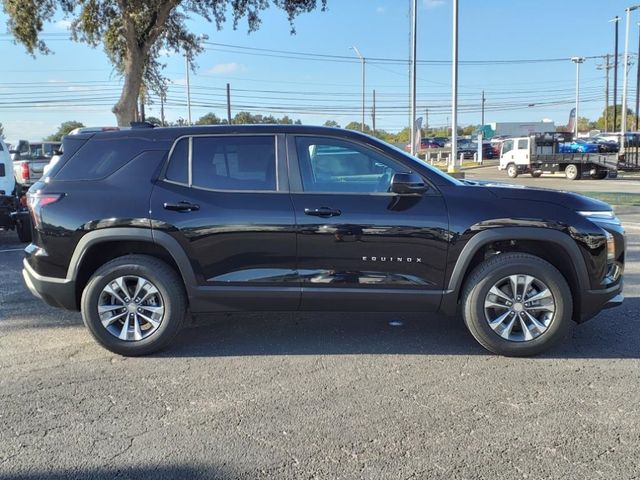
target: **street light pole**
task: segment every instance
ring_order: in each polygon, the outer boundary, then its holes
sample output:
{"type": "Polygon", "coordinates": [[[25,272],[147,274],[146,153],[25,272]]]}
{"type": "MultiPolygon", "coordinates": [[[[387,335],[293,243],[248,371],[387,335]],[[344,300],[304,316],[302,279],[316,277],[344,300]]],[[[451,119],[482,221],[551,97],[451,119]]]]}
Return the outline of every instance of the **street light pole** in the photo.
{"type": "Polygon", "coordinates": [[[457,156],[457,121],[458,99],[458,0],[452,0],[453,8],[453,25],[452,80],[452,110],[451,127],[452,131],[451,142],[451,158],[448,170],[451,173],[456,172],[459,166],[457,156]]]}
{"type": "Polygon", "coordinates": [[[411,40],[412,44],[411,51],[411,122],[410,126],[411,130],[410,140],[411,142],[411,155],[417,155],[416,136],[416,125],[417,109],[416,102],[417,90],[416,86],[417,76],[417,14],[418,0],[413,0],[412,5],[412,17],[411,40]]]}
{"type": "Polygon", "coordinates": [[[185,52],[185,58],[186,80],[186,91],[187,97],[188,119],[188,125],[192,125],[191,108],[190,85],[189,71],[190,67],[190,63],[187,55],[185,52]]]}
{"type": "Polygon", "coordinates": [[[617,98],[618,76],[618,64],[619,54],[618,50],[619,40],[618,42],[619,34],[619,30],[618,25],[621,18],[617,16],[609,22],[614,22],[615,36],[614,50],[614,54],[613,97],[613,127],[611,131],[617,130],[617,98]]]}
{"type": "Polygon", "coordinates": [[[638,131],[638,117],[639,113],[638,112],[640,108],[640,23],[636,23],[639,28],[639,34],[638,53],[639,55],[637,68],[636,87],[635,113],[634,118],[634,131],[638,131]]]}
{"type": "Polygon", "coordinates": [[[579,105],[580,97],[579,93],[580,81],[580,65],[585,62],[585,57],[572,57],[571,59],[576,65],[576,96],[575,111],[574,132],[574,136],[577,137],[578,135],[579,111],[579,105]]]}
{"type": "Polygon", "coordinates": [[[621,125],[621,135],[620,144],[622,152],[624,152],[625,142],[625,136],[627,125],[627,97],[628,81],[629,59],[629,41],[630,19],[631,12],[639,8],[640,8],[640,5],[635,5],[625,9],[626,15],[625,46],[625,51],[623,59],[623,93],[621,125]]]}
{"type": "Polygon", "coordinates": [[[362,65],[362,116],[361,131],[364,132],[365,122],[365,98],[366,92],[365,88],[366,72],[365,66],[366,62],[365,58],[355,46],[350,47],[356,54],[360,58],[362,65]]]}

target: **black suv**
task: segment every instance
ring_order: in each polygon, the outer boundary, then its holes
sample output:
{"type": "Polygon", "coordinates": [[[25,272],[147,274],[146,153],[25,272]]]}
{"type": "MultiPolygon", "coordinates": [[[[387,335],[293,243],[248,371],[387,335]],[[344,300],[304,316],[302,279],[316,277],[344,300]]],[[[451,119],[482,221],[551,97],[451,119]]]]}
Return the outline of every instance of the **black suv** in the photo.
{"type": "Polygon", "coordinates": [[[64,155],[43,180],[31,187],[28,202],[33,221],[33,243],[27,247],[23,274],[30,291],[51,305],[81,311],[85,324],[99,343],[115,353],[138,356],[168,345],[187,316],[220,311],[407,311],[455,313],[460,310],[471,333],[487,350],[506,355],[530,355],[540,352],[562,337],[573,320],[579,323],[622,301],[625,230],[607,204],[572,193],[458,181],[394,147],[358,132],[320,127],[268,125],[171,128],[133,128],[127,131],[75,135],[64,138],[64,155]]]}

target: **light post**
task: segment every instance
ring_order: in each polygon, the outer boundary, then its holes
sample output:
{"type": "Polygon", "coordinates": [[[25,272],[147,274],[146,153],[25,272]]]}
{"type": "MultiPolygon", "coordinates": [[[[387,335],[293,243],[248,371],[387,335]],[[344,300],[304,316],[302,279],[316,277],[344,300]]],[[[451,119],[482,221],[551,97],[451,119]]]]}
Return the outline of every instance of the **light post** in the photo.
{"type": "Polygon", "coordinates": [[[366,72],[365,68],[366,62],[365,58],[355,46],[350,47],[356,54],[360,58],[362,65],[362,116],[361,131],[364,132],[365,122],[365,92],[366,92],[365,88],[366,72]]]}
{"type": "Polygon", "coordinates": [[[190,79],[189,75],[190,65],[189,59],[187,54],[185,51],[185,59],[186,81],[186,92],[187,98],[188,120],[188,125],[192,125],[191,108],[190,84],[190,79]]]}
{"type": "Polygon", "coordinates": [[[579,111],[579,102],[580,98],[579,93],[580,83],[580,65],[585,62],[585,57],[572,57],[570,60],[576,64],[576,96],[575,113],[574,132],[574,136],[577,137],[578,135],[579,111]]]}
{"type": "Polygon", "coordinates": [[[614,22],[615,35],[614,50],[614,58],[613,99],[614,110],[613,113],[613,127],[611,131],[615,131],[617,128],[617,98],[618,76],[618,60],[619,54],[618,50],[619,26],[620,17],[617,16],[609,22],[614,22]]]}
{"type": "Polygon", "coordinates": [[[452,110],[451,127],[452,131],[451,140],[451,158],[448,170],[451,173],[455,173],[459,167],[457,156],[457,121],[458,99],[458,0],[453,0],[453,42],[452,75],[452,110]]]}
{"type": "Polygon", "coordinates": [[[417,90],[416,86],[417,74],[417,14],[418,1],[417,0],[413,0],[412,5],[412,18],[411,39],[412,43],[411,52],[411,121],[410,127],[411,131],[410,139],[411,143],[411,153],[414,157],[417,155],[416,122],[417,110],[416,102],[417,90]]]}
{"type": "Polygon", "coordinates": [[[639,8],[640,8],[640,4],[625,8],[626,16],[625,45],[625,51],[623,59],[623,93],[621,125],[621,133],[620,144],[622,152],[624,152],[625,144],[625,136],[627,125],[627,97],[628,81],[629,59],[629,41],[630,19],[631,12],[639,8]]]}

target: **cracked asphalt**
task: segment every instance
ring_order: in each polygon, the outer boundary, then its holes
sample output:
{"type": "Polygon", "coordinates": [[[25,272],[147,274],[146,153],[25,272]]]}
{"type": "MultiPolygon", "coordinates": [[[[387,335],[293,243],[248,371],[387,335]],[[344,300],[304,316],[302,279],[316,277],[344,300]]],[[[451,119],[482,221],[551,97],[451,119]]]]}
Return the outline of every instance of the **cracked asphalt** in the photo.
{"type": "Polygon", "coordinates": [[[487,353],[467,333],[461,321],[437,316],[373,314],[239,314],[214,316],[182,331],[172,349],[151,357],[130,359],[116,356],[99,347],[85,330],[79,314],[51,308],[29,295],[20,277],[21,247],[11,232],[0,235],[0,479],[78,478],[183,479],[352,479],[548,479],[569,478],[640,479],[640,213],[625,210],[620,215],[629,226],[625,304],[575,328],[566,342],[548,354],[530,359],[501,358],[487,353]]]}

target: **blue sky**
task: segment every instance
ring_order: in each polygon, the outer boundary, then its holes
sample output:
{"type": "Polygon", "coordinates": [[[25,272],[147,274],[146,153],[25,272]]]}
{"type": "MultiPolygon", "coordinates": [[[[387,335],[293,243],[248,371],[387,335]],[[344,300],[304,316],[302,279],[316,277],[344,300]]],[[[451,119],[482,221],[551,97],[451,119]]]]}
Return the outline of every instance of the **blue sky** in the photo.
{"type": "MultiPolygon", "coordinates": [[[[224,89],[227,82],[231,83],[233,109],[300,118],[305,123],[317,124],[331,118],[343,125],[360,119],[360,64],[349,47],[355,44],[365,57],[407,59],[409,54],[409,0],[328,0],[328,11],[301,15],[296,21],[297,35],[291,36],[284,12],[274,9],[264,12],[262,29],[249,35],[244,22],[234,31],[229,24],[221,31],[196,16],[191,21],[193,32],[207,34],[210,42],[245,47],[249,49],[211,46],[197,59],[198,69],[191,77],[194,120],[209,110],[225,117],[224,89]],[[298,55],[293,58],[271,52],[257,51],[253,48],[345,56],[350,57],[331,62],[298,55]]],[[[54,131],[62,121],[75,119],[87,125],[112,125],[116,121],[109,108],[117,99],[121,83],[100,48],[95,49],[65,40],[65,22],[63,18],[46,28],[53,55],[30,57],[21,45],[13,45],[4,28],[0,43],[4,67],[0,79],[0,118],[9,141],[19,138],[37,139],[54,131]],[[47,99],[76,99],[72,106],[40,104],[47,99]]],[[[617,0],[460,0],[460,60],[560,59],[575,56],[594,56],[613,52],[613,26],[607,21],[616,15],[623,16],[627,1],[617,0]]],[[[460,125],[480,123],[480,91],[486,90],[486,121],[530,121],[548,118],[559,124],[566,123],[575,91],[575,67],[569,60],[532,63],[461,65],[459,74],[461,111],[460,125]]],[[[451,39],[452,8],[450,0],[419,0],[418,59],[446,63],[422,64],[418,67],[418,103],[420,115],[429,107],[429,125],[445,125],[449,119],[451,39]]],[[[377,127],[397,132],[408,123],[408,67],[404,64],[371,63],[367,65],[367,111],[371,105],[371,90],[376,88],[378,104],[377,127]]],[[[604,107],[604,71],[596,69],[601,59],[589,59],[583,66],[581,115],[596,119],[604,107]]],[[[166,76],[172,81],[166,112],[167,119],[186,118],[184,58],[172,53],[166,57],[166,76]]],[[[636,11],[632,23],[630,51],[637,52],[639,15],[636,11]]],[[[147,108],[147,114],[160,116],[157,102],[147,108]]],[[[624,45],[624,21],[620,25],[620,52],[624,45]]],[[[629,82],[635,86],[635,64],[631,69],[629,82]]],[[[0,24],[6,24],[6,17],[1,14],[0,24]]]]}

